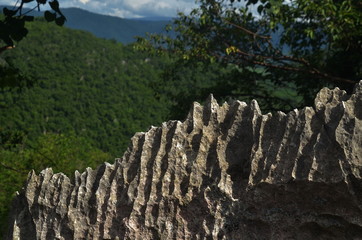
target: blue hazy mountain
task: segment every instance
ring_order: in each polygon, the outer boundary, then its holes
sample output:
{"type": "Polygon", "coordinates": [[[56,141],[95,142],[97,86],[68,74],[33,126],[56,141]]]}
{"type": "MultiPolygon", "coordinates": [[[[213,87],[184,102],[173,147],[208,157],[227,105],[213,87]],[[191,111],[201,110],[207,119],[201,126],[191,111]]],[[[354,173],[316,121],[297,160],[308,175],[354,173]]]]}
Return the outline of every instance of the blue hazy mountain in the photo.
{"type": "Polygon", "coordinates": [[[117,17],[93,13],[82,9],[76,8],[67,8],[62,10],[67,19],[65,26],[74,29],[86,30],[94,34],[95,36],[108,39],[114,39],[118,41],[126,44],[135,41],[135,36],[144,36],[148,33],[159,33],[163,32],[164,27],[169,23],[171,19],[167,20],[166,19],[162,20],[134,19],[125,19],[117,17]]]}

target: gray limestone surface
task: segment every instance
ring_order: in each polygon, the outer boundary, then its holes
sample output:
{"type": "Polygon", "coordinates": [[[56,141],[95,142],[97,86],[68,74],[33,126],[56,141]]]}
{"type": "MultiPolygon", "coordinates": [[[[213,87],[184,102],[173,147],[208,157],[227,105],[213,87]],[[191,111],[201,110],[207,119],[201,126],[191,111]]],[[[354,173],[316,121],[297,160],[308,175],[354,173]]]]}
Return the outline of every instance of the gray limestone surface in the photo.
{"type": "Polygon", "coordinates": [[[14,199],[7,239],[156,239],[322,239],[362,239],[362,81],[359,81],[352,96],[337,88],[333,90],[325,88],[320,91],[315,100],[315,106],[289,112],[262,115],[256,100],[248,104],[238,101],[220,106],[211,95],[204,106],[195,102],[185,122],[171,121],[163,123],[161,127],[151,127],[147,132],[135,134],[128,149],[122,158],[116,160],[113,164],[105,163],[94,170],[89,168],[83,173],[76,172],[71,179],[61,173],[54,174],[52,169],[45,169],[38,175],[34,172],[29,173],[28,179],[24,187],[14,199]]]}

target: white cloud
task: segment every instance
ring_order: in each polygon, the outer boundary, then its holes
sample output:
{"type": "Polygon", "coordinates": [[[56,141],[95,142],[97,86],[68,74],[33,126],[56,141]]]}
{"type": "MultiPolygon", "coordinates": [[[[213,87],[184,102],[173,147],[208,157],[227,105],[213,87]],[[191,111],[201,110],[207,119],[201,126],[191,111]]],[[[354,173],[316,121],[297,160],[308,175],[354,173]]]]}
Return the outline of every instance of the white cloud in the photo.
{"type": "Polygon", "coordinates": [[[116,16],[122,18],[140,18],[144,17],[142,15],[138,15],[133,12],[127,10],[119,9],[115,8],[117,9],[111,9],[113,10],[109,12],[109,15],[116,16]]]}
{"type": "Polygon", "coordinates": [[[147,4],[152,3],[152,0],[124,0],[123,2],[124,6],[126,6],[132,9],[138,10],[145,6],[147,4]]]}
{"type": "Polygon", "coordinates": [[[87,4],[90,0],[78,0],[83,4],[87,4]]]}
{"type": "Polygon", "coordinates": [[[14,6],[16,2],[17,1],[7,0],[1,0],[0,3],[0,5],[5,5],[14,6]]]}
{"type": "Polygon", "coordinates": [[[120,12],[123,14],[123,17],[144,16],[167,16],[172,17],[176,16],[178,11],[189,11],[194,5],[195,7],[194,1],[186,0],[110,0],[106,2],[108,2],[108,6],[118,10],[114,12],[109,14],[115,15],[115,13],[120,12]],[[127,15],[124,14],[127,13],[127,15]]]}

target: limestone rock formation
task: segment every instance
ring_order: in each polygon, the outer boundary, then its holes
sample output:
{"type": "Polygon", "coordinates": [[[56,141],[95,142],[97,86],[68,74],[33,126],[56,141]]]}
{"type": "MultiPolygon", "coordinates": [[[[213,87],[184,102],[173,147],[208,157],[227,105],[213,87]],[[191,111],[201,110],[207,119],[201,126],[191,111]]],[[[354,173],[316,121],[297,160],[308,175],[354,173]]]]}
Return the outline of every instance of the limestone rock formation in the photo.
{"type": "Polygon", "coordinates": [[[132,138],[130,146],[122,158],[116,160],[114,164],[105,163],[94,170],[88,168],[84,173],[76,172],[72,180],[61,173],[54,174],[52,169],[45,169],[38,175],[31,171],[24,189],[15,198],[11,216],[11,225],[7,239],[226,239],[362,239],[362,81],[356,86],[354,94],[350,95],[339,89],[322,89],[315,99],[315,106],[289,112],[262,115],[255,100],[249,105],[239,101],[219,106],[211,95],[204,107],[195,102],[185,122],[170,121],[159,127],[151,127],[147,133],[138,133],[132,138]]]}

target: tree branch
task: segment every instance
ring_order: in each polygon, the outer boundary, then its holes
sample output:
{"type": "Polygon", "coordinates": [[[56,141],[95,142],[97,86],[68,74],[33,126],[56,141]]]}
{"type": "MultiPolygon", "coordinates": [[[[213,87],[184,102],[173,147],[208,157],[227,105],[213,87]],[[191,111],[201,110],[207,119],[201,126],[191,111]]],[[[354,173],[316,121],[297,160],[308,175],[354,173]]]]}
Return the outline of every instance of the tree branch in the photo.
{"type": "MultiPolygon", "coordinates": [[[[257,65],[278,69],[296,72],[302,72],[314,75],[316,75],[325,79],[329,79],[334,82],[342,82],[347,83],[354,84],[355,82],[349,79],[348,79],[332,76],[326,73],[324,73],[314,68],[310,69],[296,68],[298,67],[282,66],[273,64],[262,61],[258,61],[254,59],[251,59],[245,56],[255,56],[257,57],[258,55],[249,54],[241,51],[238,49],[237,53],[240,53],[240,57],[244,60],[252,63],[257,65]]],[[[264,56],[258,56],[262,58],[264,56]]]]}
{"type": "Polygon", "coordinates": [[[0,48],[0,54],[4,52],[6,50],[12,49],[15,48],[15,44],[14,46],[5,46],[0,48]]]}
{"type": "Polygon", "coordinates": [[[16,169],[1,162],[0,161],[0,165],[4,167],[6,169],[20,173],[24,173],[27,171],[23,169],[22,170],[16,169]]]}
{"type": "MultiPolygon", "coordinates": [[[[355,84],[355,81],[330,75],[310,66],[312,65],[304,58],[297,58],[290,56],[285,56],[282,52],[275,48],[271,42],[271,36],[263,36],[249,30],[239,25],[230,22],[225,19],[225,22],[243,31],[248,34],[252,35],[254,37],[254,41],[256,41],[255,38],[257,37],[261,39],[268,44],[270,49],[282,56],[264,56],[264,55],[248,53],[237,49],[236,52],[242,55],[244,60],[258,65],[263,66],[284,70],[298,72],[302,72],[307,73],[312,75],[316,75],[325,79],[329,79],[330,81],[337,82],[342,82],[351,84],[355,84]],[[282,66],[266,62],[267,59],[277,61],[287,61],[294,62],[302,64],[308,68],[306,69],[296,67],[282,66]],[[257,59],[264,59],[261,61],[255,60],[257,59]]],[[[256,42],[256,44],[260,51],[261,49],[260,45],[256,42]]]]}
{"type": "Polygon", "coordinates": [[[239,25],[233,23],[227,20],[225,20],[225,22],[243,31],[248,34],[253,36],[254,38],[257,37],[263,39],[271,39],[271,36],[263,36],[249,30],[239,25]]]}

